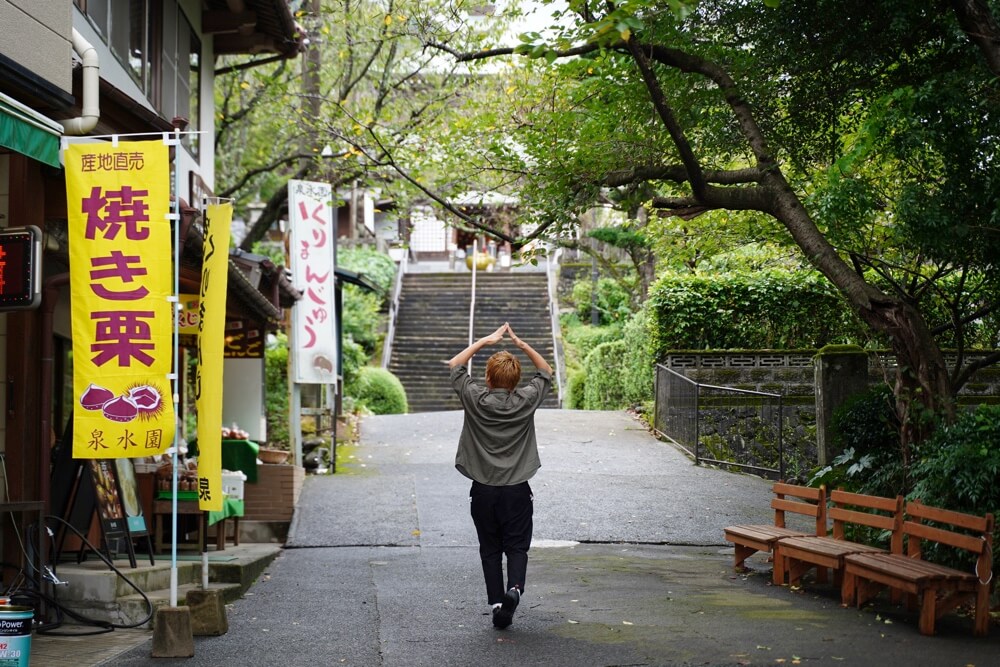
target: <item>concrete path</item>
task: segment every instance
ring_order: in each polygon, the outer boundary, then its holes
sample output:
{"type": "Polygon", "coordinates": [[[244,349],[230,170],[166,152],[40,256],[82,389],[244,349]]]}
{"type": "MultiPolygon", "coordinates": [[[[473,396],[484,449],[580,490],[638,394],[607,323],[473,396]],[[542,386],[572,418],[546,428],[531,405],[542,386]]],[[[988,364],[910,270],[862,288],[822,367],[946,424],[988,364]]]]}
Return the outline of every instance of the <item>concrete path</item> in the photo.
{"type": "Polygon", "coordinates": [[[365,418],[360,447],[340,447],[338,474],[307,479],[286,550],[248,594],[229,609],[229,634],[197,639],[194,659],[152,661],[148,646],[136,648],[108,665],[352,665],[360,667],[510,665],[592,666],[657,665],[992,665],[1000,655],[1000,627],[986,640],[972,639],[968,620],[953,616],[941,624],[939,637],[921,637],[912,616],[898,609],[844,610],[833,590],[812,585],[800,592],[770,585],[767,559],[755,556],[750,574],[736,576],[731,569],[732,549],[723,541],[723,526],[743,522],[770,522],[769,483],[754,477],[697,467],[671,446],[656,439],[624,412],[539,411],[536,419],[543,467],[532,481],[535,497],[535,543],[530,555],[527,589],[510,630],[496,631],[490,623],[467,497],[469,482],[454,470],[453,459],[462,414],[455,412],[365,418]]]}

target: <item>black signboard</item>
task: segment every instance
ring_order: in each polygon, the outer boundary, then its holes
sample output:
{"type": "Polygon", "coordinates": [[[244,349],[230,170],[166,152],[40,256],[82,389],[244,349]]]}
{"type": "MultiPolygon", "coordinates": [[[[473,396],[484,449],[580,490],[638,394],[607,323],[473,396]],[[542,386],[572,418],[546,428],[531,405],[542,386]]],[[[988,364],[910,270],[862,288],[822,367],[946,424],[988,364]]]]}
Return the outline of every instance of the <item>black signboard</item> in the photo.
{"type": "Polygon", "coordinates": [[[35,226],[0,229],[0,311],[37,308],[41,299],[41,231],[35,226]]]}

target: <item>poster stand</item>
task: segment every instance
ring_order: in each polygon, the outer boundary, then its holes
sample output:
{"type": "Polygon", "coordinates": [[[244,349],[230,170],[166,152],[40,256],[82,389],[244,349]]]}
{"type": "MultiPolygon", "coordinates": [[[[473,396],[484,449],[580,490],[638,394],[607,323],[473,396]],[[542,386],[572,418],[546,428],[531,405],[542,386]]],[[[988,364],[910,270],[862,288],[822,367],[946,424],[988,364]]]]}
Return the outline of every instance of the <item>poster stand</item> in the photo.
{"type": "MultiPolygon", "coordinates": [[[[82,536],[87,536],[96,512],[100,518],[103,548],[110,558],[120,551],[112,548],[112,543],[126,542],[132,568],[137,567],[133,542],[144,537],[151,564],[155,564],[153,547],[138,498],[133,465],[130,460],[82,460],[72,458],[73,421],[70,417],[54,452],[51,479],[53,511],[63,519],[55,533],[55,546],[52,557],[57,563],[62,553],[69,526],[82,536]]],[[[82,541],[77,553],[77,563],[83,562],[88,546],[82,541]]]]}

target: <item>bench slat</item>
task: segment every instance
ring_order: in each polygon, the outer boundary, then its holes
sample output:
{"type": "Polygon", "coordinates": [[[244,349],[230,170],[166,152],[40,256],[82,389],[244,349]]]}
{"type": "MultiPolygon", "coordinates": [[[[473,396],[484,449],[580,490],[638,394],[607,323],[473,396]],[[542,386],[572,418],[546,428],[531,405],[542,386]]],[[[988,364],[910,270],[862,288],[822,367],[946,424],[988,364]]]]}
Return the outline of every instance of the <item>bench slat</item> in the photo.
{"type": "Polygon", "coordinates": [[[929,521],[944,523],[982,533],[987,531],[989,520],[988,516],[979,516],[928,506],[916,501],[907,504],[906,511],[909,516],[929,521]]]}
{"type": "Polygon", "coordinates": [[[967,550],[977,555],[983,552],[986,544],[982,537],[962,534],[936,527],[909,521],[905,521],[904,526],[904,534],[967,550]]]}

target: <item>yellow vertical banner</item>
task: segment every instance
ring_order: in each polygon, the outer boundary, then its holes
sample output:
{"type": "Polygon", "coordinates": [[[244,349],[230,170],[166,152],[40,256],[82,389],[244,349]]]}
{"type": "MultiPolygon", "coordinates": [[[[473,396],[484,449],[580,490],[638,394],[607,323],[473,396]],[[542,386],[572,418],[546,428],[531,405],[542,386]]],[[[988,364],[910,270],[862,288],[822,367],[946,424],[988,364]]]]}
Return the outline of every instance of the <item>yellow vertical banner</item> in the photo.
{"type": "Polygon", "coordinates": [[[169,299],[173,290],[170,212],[170,173],[168,147],[161,141],[71,144],[65,149],[70,267],[74,399],[73,454],[75,458],[113,458],[142,457],[161,454],[173,445],[175,422],[170,377],[173,361],[173,307],[169,299]]]}
{"type": "Polygon", "coordinates": [[[205,511],[222,511],[221,446],[223,374],[230,231],[233,210],[232,203],[208,205],[205,217],[205,234],[198,321],[197,366],[194,391],[196,400],[198,441],[199,508],[205,511]]]}

